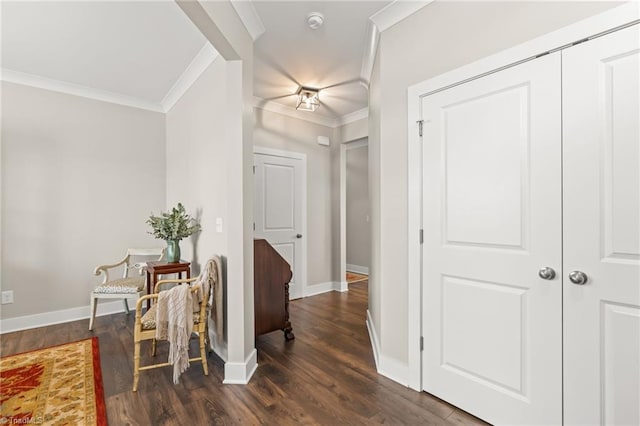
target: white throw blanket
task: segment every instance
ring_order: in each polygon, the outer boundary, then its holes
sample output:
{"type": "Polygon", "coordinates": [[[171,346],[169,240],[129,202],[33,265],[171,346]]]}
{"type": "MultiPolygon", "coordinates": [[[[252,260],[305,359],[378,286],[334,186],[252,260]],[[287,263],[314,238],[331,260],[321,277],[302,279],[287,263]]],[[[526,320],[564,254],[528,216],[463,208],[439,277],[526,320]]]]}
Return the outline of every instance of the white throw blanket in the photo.
{"type": "MultiPolygon", "coordinates": [[[[168,340],[170,346],[168,362],[173,365],[173,381],[175,385],[179,382],[179,377],[189,366],[189,340],[193,330],[193,316],[199,314],[200,304],[208,293],[214,280],[212,276],[215,272],[215,263],[210,259],[197,280],[190,286],[186,284],[178,285],[167,291],[161,291],[158,295],[156,317],[156,340],[168,340]]],[[[198,319],[206,322],[206,317],[198,319]]]]}
{"type": "Polygon", "coordinates": [[[173,381],[175,385],[179,382],[179,377],[189,366],[189,356],[188,352],[190,336],[193,330],[193,306],[194,304],[190,285],[178,285],[167,291],[162,291],[158,294],[156,318],[156,339],[163,340],[168,340],[170,346],[169,353],[168,362],[173,365],[173,381]]]}
{"type": "MultiPolygon", "coordinates": [[[[199,311],[200,307],[199,305],[205,296],[210,294],[209,292],[213,284],[214,280],[213,276],[214,272],[215,265],[211,258],[205,265],[205,266],[198,278],[193,284],[192,288],[198,289],[196,291],[197,297],[193,299],[193,312],[195,313],[199,311]]],[[[206,321],[206,318],[201,318],[200,321],[206,321]]]]}

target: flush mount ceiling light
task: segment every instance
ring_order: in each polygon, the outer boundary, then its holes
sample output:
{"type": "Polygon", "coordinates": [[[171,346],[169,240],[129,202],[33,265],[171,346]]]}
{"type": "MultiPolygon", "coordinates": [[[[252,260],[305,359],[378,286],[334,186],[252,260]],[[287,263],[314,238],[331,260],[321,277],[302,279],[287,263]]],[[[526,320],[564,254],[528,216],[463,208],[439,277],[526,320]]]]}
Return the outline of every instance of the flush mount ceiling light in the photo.
{"type": "Polygon", "coordinates": [[[300,87],[297,93],[297,101],[296,110],[309,111],[313,112],[320,106],[319,93],[317,89],[308,88],[304,87],[300,87]]]}
{"type": "Polygon", "coordinates": [[[322,26],[324,21],[324,17],[321,13],[317,12],[311,12],[307,17],[307,23],[310,28],[314,30],[317,29],[322,26]]]}

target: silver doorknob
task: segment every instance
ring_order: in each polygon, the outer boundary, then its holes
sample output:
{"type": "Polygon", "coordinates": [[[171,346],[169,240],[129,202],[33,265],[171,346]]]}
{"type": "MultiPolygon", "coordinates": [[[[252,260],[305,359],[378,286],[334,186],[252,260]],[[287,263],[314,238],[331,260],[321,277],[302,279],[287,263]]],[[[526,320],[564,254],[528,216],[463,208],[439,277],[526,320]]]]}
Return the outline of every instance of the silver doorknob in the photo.
{"type": "Polygon", "coordinates": [[[577,285],[583,285],[587,283],[588,279],[587,275],[584,272],[580,271],[571,271],[573,272],[569,273],[569,278],[571,282],[577,285]]]}
{"type": "Polygon", "coordinates": [[[547,280],[552,280],[555,278],[556,274],[555,270],[553,268],[549,267],[544,267],[539,270],[538,274],[540,278],[547,280]]]}
{"type": "Polygon", "coordinates": [[[299,239],[302,238],[302,234],[297,234],[296,237],[297,238],[299,239]]]}

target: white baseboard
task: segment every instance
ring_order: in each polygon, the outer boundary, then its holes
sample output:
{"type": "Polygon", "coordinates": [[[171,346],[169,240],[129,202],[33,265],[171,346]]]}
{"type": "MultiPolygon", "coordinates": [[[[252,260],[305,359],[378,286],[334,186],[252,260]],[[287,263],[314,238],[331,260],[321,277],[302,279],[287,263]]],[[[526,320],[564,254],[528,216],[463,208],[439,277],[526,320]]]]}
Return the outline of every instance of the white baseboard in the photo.
{"type": "Polygon", "coordinates": [[[340,282],[333,282],[334,286],[333,290],[339,292],[347,292],[349,291],[348,287],[348,283],[347,281],[344,281],[340,282]]]}
{"type": "Polygon", "coordinates": [[[218,344],[217,336],[215,330],[215,325],[211,319],[208,319],[209,339],[210,349],[214,352],[225,362],[228,360],[227,354],[227,343],[223,340],[221,344],[218,344]]]}
{"type": "Polygon", "coordinates": [[[328,292],[333,291],[333,282],[327,282],[321,283],[311,285],[307,285],[304,291],[304,297],[308,297],[328,292]]]}
{"type": "Polygon", "coordinates": [[[376,331],[370,314],[370,312],[367,308],[367,315],[366,324],[371,343],[376,369],[379,373],[380,370],[379,365],[379,341],[377,337],[376,331]]]}
{"type": "MultiPolygon", "coordinates": [[[[0,334],[63,323],[90,318],[90,305],[66,309],[5,319],[0,321],[0,334]]],[[[124,312],[124,307],[121,299],[115,301],[103,302],[98,301],[97,313],[96,316],[101,316],[124,312]]],[[[136,299],[128,299],[129,308],[133,313],[135,310],[135,303],[136,299]]]]}
{"type": "Polygon", "coordinates": [[[348,284],[346,281],[338,282],[333,281],[331,282],[327,282],[310,285],[306,286],[304,293],[304,297],[308,297],[317,295],[333,291],[342,292],[348,291],[348,284]]]}
{"type": "Polygon", "coordinates": [[[257,362],[257,351],[255,347],[243,363],[231,362],[225,362],[225,374],[223,384],[247,384],[256,370],[258,365],[257,362]]]}
{"type": "Polygon", "coordinates": [[[379,341],[369,310],[367,310],[367,318],[366,323],[370,338],[377,372],[382,375],[396,382],[405,386],[408,386],[408,377],[409,369],[407,364],[387,356],[381,353],[379,341]]]}
{"type": "Polygon", "coordinates": [[[368,267],[350,264],[346,264],[346,269],[348,272],[352,272],[360,274],[369,275],[369,269],[368,267]]]}

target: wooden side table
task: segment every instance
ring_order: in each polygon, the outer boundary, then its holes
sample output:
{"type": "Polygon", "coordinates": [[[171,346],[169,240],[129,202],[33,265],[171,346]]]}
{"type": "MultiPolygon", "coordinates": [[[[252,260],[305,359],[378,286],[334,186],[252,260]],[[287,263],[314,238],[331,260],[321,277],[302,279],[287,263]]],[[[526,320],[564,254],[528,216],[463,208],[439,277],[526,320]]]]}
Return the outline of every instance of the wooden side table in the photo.
{"type": "MultiPolygon", "coordinates": [[[[171,263],[164,261],[151,261],[147,262],[146,276],[147,288],[147,294],[152,294],[152,288],[154,290],[158,275],[172,274],[177,273],[180,280],[182,277],[182,273],[186,271],[186,278],[190,279],[190,262],[182,261],[171,263]]],[[[149,310],[151,306],[151,301],[147,299],[147,310],[149,310]]]]}

